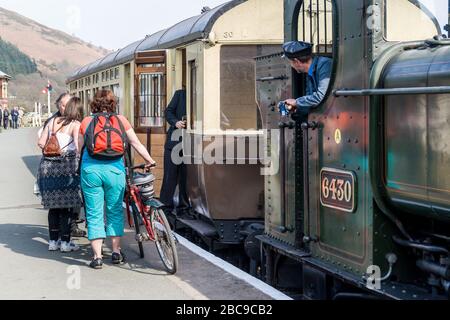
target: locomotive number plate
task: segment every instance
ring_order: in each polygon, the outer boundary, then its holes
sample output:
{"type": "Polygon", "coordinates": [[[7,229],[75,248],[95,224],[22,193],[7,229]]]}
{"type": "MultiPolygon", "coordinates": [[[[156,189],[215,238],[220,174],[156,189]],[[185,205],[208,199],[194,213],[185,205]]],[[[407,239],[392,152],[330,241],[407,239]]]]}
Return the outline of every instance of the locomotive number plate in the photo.
{"type": "Polygon", "coordinates": [[[322,206],[331,208],[346,212],[354,212],[356,208],[355,194],[356,186],[356,177],[353,172],[345,171],[329,168],[325,168],[321,170],[321,186],[320,199],[322,206]]]}

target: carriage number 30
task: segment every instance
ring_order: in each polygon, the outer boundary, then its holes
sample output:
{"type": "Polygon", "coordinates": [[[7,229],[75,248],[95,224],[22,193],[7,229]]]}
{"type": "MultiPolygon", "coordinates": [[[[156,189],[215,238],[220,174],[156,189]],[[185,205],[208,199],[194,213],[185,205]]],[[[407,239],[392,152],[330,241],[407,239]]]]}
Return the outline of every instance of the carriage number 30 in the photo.
{"type": "Polygon", "coordinates": [[[331,180],[327,177],[325,177],[322,182],[322,193],[323,199],[330,199],[336,201],[342,202],[343,201],[347,202],[351,202],[353,193],[352,186],[351,182],[347,180],[339,179],[332,178],[331,180]]]}

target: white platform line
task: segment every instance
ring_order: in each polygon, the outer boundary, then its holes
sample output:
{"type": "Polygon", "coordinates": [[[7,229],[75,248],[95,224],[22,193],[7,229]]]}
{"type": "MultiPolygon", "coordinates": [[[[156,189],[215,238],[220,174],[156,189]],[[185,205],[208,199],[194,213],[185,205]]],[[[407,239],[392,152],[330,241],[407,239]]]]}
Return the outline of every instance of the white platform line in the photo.
{"type": "Polygon", "coordinates": [[[229,263],[219,258],[197,246],[181,236],[176,234],[179,243],[195,254],[201,257],[239,279],[240,279],[262,292],[267,295],[276,300],[293,300],[293,299],[258,279],[245,272],[229,263]]]}

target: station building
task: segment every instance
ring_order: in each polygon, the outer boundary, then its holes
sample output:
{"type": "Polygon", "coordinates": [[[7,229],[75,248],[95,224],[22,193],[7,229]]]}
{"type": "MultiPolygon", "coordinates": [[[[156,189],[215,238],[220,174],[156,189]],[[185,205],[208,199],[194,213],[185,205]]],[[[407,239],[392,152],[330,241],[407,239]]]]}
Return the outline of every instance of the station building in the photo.
{"type": "Polygon", "coordinates": [[[8,75],[0,70],[0,104],[2,107],[7,106],[8,106],[8,84],[11,79],[11,76],[8,75]]]}

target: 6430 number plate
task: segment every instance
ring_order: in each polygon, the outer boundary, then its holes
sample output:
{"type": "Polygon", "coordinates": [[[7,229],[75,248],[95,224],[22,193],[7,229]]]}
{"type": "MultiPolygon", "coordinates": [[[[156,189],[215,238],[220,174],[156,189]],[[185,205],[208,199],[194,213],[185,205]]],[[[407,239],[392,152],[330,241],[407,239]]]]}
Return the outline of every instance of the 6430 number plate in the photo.
{"type": "Polygon", "coordinates": [[[356,209],[356,175],[352,172],[329,168],[323,168],[321,171],[321,186],[320,199],[322,206],[342,211],[353,213],[356,209]]]}

